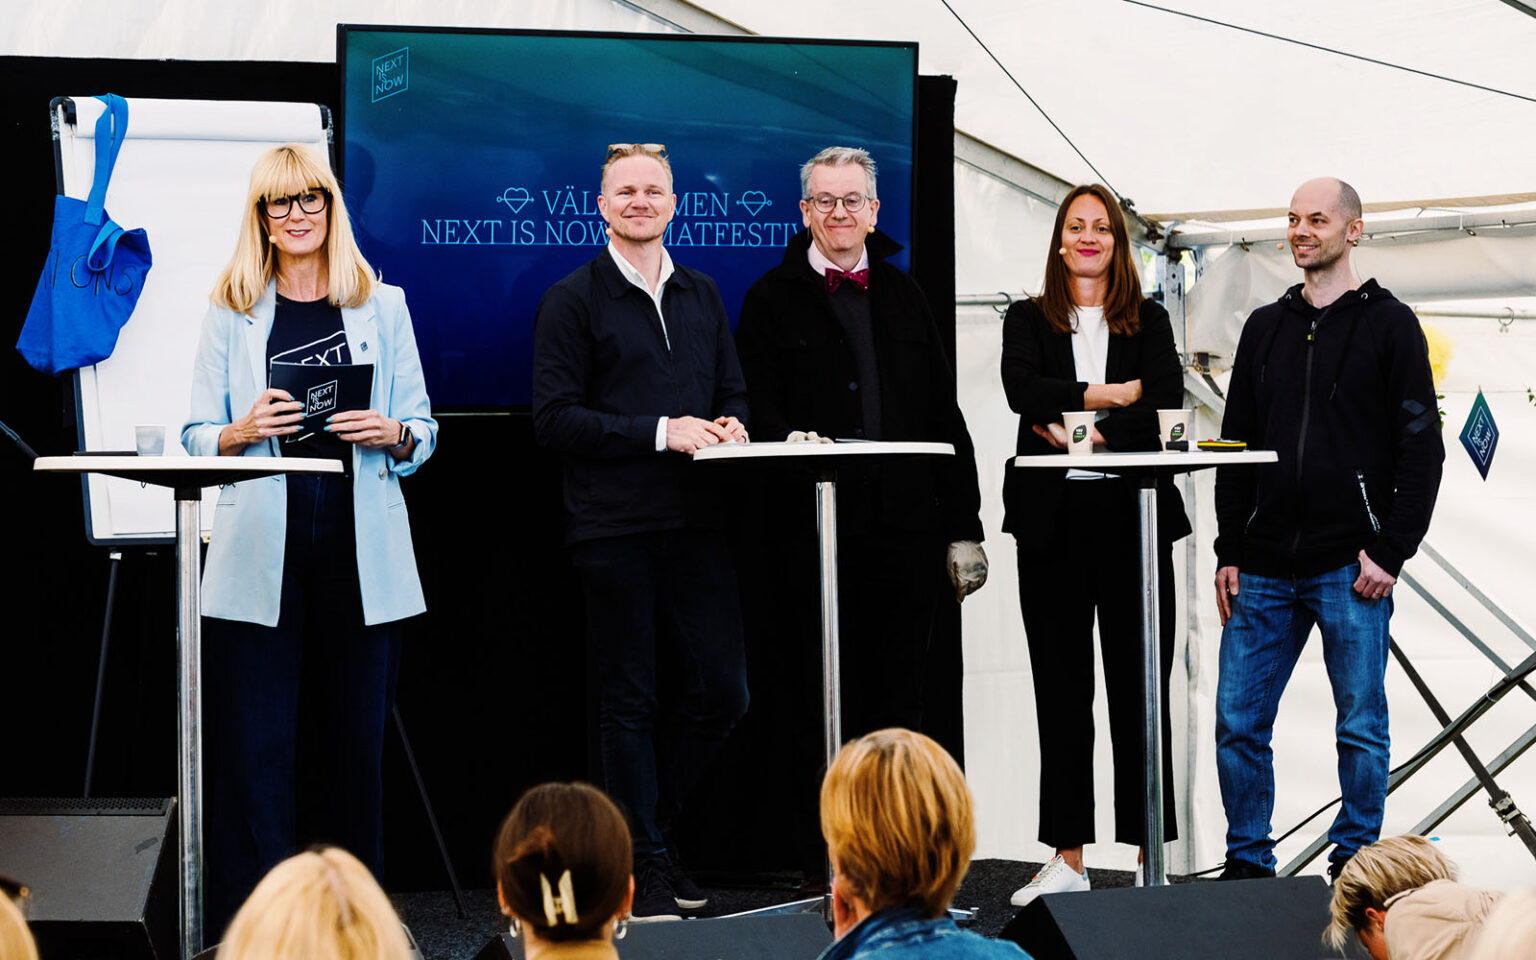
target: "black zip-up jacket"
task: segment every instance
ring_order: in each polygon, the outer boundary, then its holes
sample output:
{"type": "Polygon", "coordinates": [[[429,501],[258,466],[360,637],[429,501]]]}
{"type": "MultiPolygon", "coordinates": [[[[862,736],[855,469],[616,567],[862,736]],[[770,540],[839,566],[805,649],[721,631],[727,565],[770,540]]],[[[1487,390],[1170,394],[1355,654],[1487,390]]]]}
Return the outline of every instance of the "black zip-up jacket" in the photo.
{"type": "Polygon", "coordinates": [[[1216,481],[1217,564],[1269,577],[1312,576],[1353,563],[1361,549],[1393,577],[1416,551],[1428,527],[1440,482],[1444,451],[1425,337],[1413,311],[1371,279],[1320,310],[1306,303],[1300,283],[1248,317],[1237,347],[1221,434],[1279,454],[1276,466],[1219,468],[1216,481]]]}
{"type": "Polygon", "coordinates": [[[666,335],[651,298],[625,278],[605,248],[596,257],[548,289],[540,303],[534,325],[532,417],[536,442],[564,454],[564,503],[569,519],[567,542],[680,528],[718,526],[721,484],[690,464],[685,455],[654,449],[658,418],[734,416],[746,424],[749,412],[745,388],[724,308],[715,283],[706,275],[676,263],[662,296],[666,335]]]}

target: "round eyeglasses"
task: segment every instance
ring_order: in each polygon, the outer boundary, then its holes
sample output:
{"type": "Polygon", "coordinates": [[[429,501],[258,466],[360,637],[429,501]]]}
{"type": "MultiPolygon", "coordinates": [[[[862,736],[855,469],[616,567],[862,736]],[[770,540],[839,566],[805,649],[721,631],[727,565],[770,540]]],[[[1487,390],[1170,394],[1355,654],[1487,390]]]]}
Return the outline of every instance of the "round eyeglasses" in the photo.
{"type": "Polygon", "coordinates": [[[328,205],[329,192],[322,188],[314,188],[295,195],[271,198],[261,201],[260,206],[264,214],[270,219],[279,220],[287,218],[295,205],[304,213],[314,215],[323,212],[328,205]]]}
{"type": "Polygon", "coordinates": [[[861,194],[851,193],[841,197],[824,194],[820,194],[806,199],[817,211],[824,214],[832,212],[840,202],[847,213],[857,213],[863,208],[867,200],[874,199],[861,194]]]}

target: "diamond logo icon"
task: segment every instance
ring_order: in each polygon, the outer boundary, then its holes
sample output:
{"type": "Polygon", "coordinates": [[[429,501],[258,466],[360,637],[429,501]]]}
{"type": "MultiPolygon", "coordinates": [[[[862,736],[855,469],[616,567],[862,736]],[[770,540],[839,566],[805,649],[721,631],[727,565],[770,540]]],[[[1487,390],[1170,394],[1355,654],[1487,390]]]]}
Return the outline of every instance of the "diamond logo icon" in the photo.
{"type": "Polygon", "coordinates": [[[737,202],[749,211],[755,218],[764,207],[770,206],[772,202],[762,191],[752,190],[743,193],[737,202]]]}
{"type": "Polygon", "coordinates": [[[496,202],[505,203],[513,214],[519,213],[527,205],[532,202],[533,198],[527,189],[520,186],[506,188],[501,196],[496,198],[496,202]]]}

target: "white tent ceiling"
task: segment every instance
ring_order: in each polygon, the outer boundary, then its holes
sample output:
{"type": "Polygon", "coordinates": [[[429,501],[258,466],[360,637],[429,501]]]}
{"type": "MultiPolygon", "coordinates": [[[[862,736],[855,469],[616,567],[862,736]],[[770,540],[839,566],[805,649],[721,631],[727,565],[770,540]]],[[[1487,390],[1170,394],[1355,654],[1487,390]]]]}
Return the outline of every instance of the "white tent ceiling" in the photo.
{"type": "Polygon", "coordinates": [[[1370,64],[1116,0],[699,0],[700,11],[676,0],[446,0],[434,4],[411,0],[274,0],[257,6],[182,0],[110,3],[27,1],[12,7],[0,28],[0,54],[218,59],[331,60],[336,22],[591,28],[595,6],[610,9],[604,20],[627,29],[667,29],[645,9],[695,30],[727,32],[732,24],[761,35],[919,41],[922,72],[958,78],[957,127],[1068,182],[1097,178],[960,24],[965,21],[1111,184],[1146,214],[1283,207],[1298,181],[1327,172],[1353,181],[1366,201],[1401,202],[1527,192],[1536,187],[1528,158],[1536,151],[1536,18],[1498,0],[1157,0],[1177,10],[1519,94],[1523,99],[1370,64]]]}
{"type": "MultiPolygon", "coordinates": [[[[1283,207],[1302,178],[1328,172],[1352,181],[1366,200],[1409,201],[1527,191],[1535,185],[1528,158],[1536,144],[1536,103],[1350,59],[1115,0],[948,0],[949,4],[1121,195],[1133,198],[1142,213],[1283,207]]],[[[1166,7],[1536,98],[1531,52],[1536,49],[1536,19],[1498,0],[1295,0],[1282,4],[1239,0],[1159,0],[1166,7]]],[[[939,0],[839,0],[838,4],[756,0],[704,0],[710,10],[760,34],[919,40],[922,72],[951,74],[959,80],[956,126],[1070,182],[1095,177],[939,0]]]]}

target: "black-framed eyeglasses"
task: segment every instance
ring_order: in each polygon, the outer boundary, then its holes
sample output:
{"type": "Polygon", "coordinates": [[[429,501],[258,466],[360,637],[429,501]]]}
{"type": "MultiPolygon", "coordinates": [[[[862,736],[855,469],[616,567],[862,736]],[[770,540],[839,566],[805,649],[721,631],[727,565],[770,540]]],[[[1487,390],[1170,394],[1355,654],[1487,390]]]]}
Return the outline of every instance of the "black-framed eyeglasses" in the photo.
{"type": "Polygon", "coordinates": [[[610,143],[607,148],[607,158],[611,158],[617,155],[646,154],[665,158],[667,154],[666,144],[656,143],[610,143]]]}
{"type": "Polygon", "coordinates": [[[313,188],[298,194],[262,200],[259,204],[264,215],[271,219],[280,220],[287,218],[295,205],[304,213],[314,215],[323,212],[328,205],[330,196],[328,191],[323,188],[313,188]]]}
{"type": "Polygon", "coordinates": [[[855,193],[851,193],[840,197],[825,194],[821,194],[811,197],[805,198],[806,202],[823,214],[831,213],[840,202],[847,213],[858,213],[864,206],[866,201],[874,199],[865,195],[855,193]]]}

